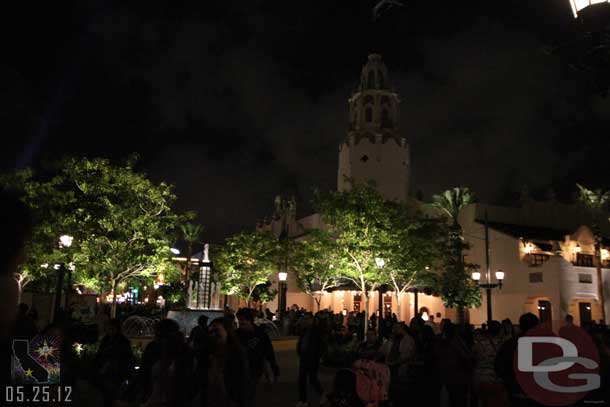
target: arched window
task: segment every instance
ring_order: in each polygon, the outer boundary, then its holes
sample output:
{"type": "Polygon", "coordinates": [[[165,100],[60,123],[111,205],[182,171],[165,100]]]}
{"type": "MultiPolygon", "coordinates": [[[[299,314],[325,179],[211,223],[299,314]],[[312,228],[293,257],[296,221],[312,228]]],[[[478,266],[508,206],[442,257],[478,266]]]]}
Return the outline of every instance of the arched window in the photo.
{"type": "Polygon", "coordinates": [[[372,109],[371,107],[367,107],[365,110],[365,121],[368,122],[372,122],[372,109]]]}
{"type": "Polygon", "coordinates": [[[374,102],[374,98],[370,95],[366,95],[364,98],[364,104],[373,104],[374,102]]]}
{"type": "Polygon", "coordinates": [[[381,100],[381,104],[383,105],[386,104],[384,105],[388,105],[390,104],[390,100],[388,96],[382,96],[381,100]]]}
{"type": "Polygon", "coordinates": [[[381,123],[381,127],[384,128],[392,128],[393,126],[392,121],[390,117],[389,113],[387,109],[383,109],[382,112],[381,123]]]}
{"type": "Polygon", "coordinates": [[[373,70],[372,70],[368,72],[367,87],[369,89],[374,89],[375,87],[375,74],[373,70]]]}
{"type": "Polygon", "coordinates": [[[385,83],[383,73],[380,71],[378,71],[377,75],[380,89],[384,89],[385,87],[385,83]]]}

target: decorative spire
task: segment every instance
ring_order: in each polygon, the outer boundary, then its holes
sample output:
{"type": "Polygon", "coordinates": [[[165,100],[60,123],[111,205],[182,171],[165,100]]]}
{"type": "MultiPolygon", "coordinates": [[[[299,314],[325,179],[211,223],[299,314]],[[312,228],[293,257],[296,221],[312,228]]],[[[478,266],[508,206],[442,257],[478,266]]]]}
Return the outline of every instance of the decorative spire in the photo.
{"type": "Polygon", "coordinates": [[[396,131],[398,127],[398,106],[400,102],[397,94],[392,90],[387,69],[380,54],[370,54],[361,72],[360,83],[356,91],[349,100],[350,112],[350,131],[358,139],[363,136],[370,137],[374,134],[383,135],[384,139],[390,137],[400,141],[396,131]]]}

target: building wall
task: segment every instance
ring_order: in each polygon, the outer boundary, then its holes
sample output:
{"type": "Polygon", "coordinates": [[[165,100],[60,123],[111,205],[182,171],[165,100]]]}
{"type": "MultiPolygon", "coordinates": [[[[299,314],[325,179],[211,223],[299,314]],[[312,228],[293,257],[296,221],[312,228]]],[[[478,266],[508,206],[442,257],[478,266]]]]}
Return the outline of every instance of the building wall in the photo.
{"type": "Polygon", "coordinates": [[[338,177],[338,191],[345,191],[351,188],[350,179],[360,182],[373,181],[381,195],[390,200],[406,201],[409,194],[410,154],[408,146],[404,138],[400,144],[393,138],[384,139],[380,133],[370,137],[363,137],[358,140],[353,136],[348,137],[347,141],[340,145],[338,177]]]}
{"type": "MultiPolygon", "coordinates": [[[[564,318],[568,313],[574,316],[576,323],[580,323],[579,302],[591,303],[591,319],[598,320],[602,317],[597,291],[597,275],[595,267],[580,267],[573,265],[574,251],[578,244],[582,253],[593,253],[592,233],[585,227],[580,227],[556,246],[561,249],[554,253],[546,252],[551,258],[539,266],[532,267],[526,259],[525,240],[490,228],[489,235],[491,282],[495,283],[495,272],[500,269],[506,274],[502,289],[492,289],[492,304],[493,318],[497,320],[509,318],[516,323],[522,313],[530,312],[540,316],[539,301],[550,301],[553,326],[554,330],[563,325],[564,318]],[[543,279],[539,282],[530,282],[530,273],[540,273],[543,279]],[[579,275],[589,275],[591,283],[579,282],[579,275]]],[[[463,227],[465,236],[472,248],[466,252],[467,261],[481,266],[481,281],[484,282],[486,265],[485,256],[484,225],[476,221],[477,217],[477,205],[471,205],[464,209],[460,217],[460,223],[463,227]]],[[[483,323],[487,320],[485,291],[482,290],[483,301],[481,307],[470,311],[470,321],[476,325],[483,323]]],[[[608,269],[602,269],[606,293],[608,290],[608,269]]],[[[508,212],[503,215],[506,222],[517,222],[508,218],[508,212]]],[[[606,308],[608,308],[608,299],[606,295],[606,308]]]]}

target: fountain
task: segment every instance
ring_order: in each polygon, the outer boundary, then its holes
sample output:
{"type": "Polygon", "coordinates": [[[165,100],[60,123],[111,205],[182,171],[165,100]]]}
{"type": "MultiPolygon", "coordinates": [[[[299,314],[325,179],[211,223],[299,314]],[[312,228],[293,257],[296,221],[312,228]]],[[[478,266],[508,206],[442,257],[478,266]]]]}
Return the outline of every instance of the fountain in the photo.
{"type": "Polygon", "coordinates": [[[220,306],[220,285],[212,280],[212,273],[211,262],[209,258],[209,244],[205,244],[203,253],[199,255],[200,261],[198,265],[197,276],[197,281],[189,283],[187,305],[186,310],[170,310],[167,315],[167,318],[173,319],[178,322],[182,332],[188,335],[197,324],[198,317],[205,314],[208,318],[208,322],[224,315],[224,313],[220,306]]]}

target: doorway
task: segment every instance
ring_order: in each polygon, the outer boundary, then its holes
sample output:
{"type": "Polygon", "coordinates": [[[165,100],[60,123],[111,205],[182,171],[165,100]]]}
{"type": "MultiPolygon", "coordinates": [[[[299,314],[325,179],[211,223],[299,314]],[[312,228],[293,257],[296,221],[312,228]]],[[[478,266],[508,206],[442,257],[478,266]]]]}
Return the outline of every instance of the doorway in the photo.
{"type": "Polygon", "coordinates": [[[587,303],[581,302],[579,304],[579,308],[580,326],[582,326],[586,323],[587,323],[591,322],[592,318],[591,311],[591,303],[587,303]]]}
{"type": "Polygon", "coordinates": [[[543,300],[539,300],[538,303],[538,310],[540,322],[541,323],[551,322],[552,320],[552,315],[551,304],[549,301],[543,300]]]}

